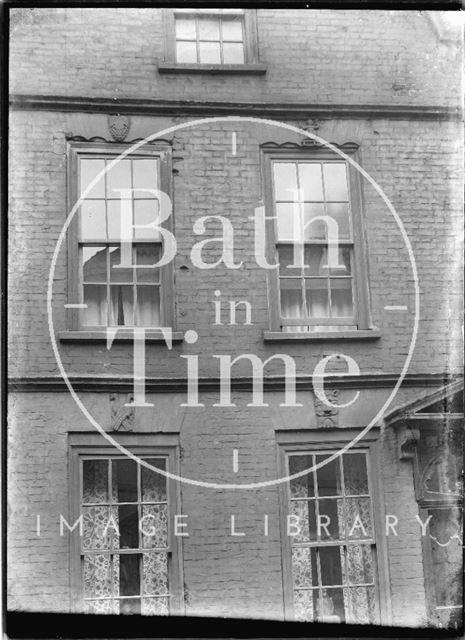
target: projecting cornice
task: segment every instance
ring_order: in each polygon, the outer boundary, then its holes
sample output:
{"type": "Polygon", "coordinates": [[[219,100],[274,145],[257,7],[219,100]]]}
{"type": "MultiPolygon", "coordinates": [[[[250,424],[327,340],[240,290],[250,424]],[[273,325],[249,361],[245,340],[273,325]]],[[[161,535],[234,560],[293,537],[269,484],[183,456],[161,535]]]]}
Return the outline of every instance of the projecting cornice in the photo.
{"type": "MultiPolygon", "coordinates": [[[[398,374],[388,373],[384,374],[368,374],[356,376],[348,375],[328,375],[325,379],[325,387],[341,389],[361,389],[392,388],[398,380],[398,374]]],[[[94,392],[132,392],[134,385],[132,377],[100,376],[69,376],[69,380],[75,391],[94,392]]],[[[8,382],[10,391],[23,392],[60,392],[68,390],[64,380],[58,375],[48,377],[11,377],[8,382]]],[[[155,393],[164,393],[171,392],[178,393],[187,391],[187,380],[183,378],[155,378],[147,377],[145,383],[146,392],[155,393]]],[[[438,387],[454,380],[442,374],[406,374],[401,387],[438,387]]],[[[276,391],[285,389],[285,378],[278,376],[265,376],[263,380],[263,387],[265,391],[276,391]]],[[[253,377],[236,377],[231,379],[231,389],[235,390],[252,391],[253,377]]],[[[213,378],[199,378],[198,383],[199,391],[219,391],[221,379],[213,378]]],[[[295,381],[297,391],[309,391],[313,389],[312,376],[298,376],[295,381]]]]}
{"type": "Polygon", "coordinates": [[[459,107],[402,105],[310,104],[292,103],[228,102],[216,102],[142,99],[120,99],[84,97],[11,94],[10,105],[12,109],[72,112],[111,113],[140,115],[193,116],[199,117],[237,115],[289,119],[295,119],[317,117],[345,119],[360,118],[431,120],[462,120],[462,111],[459,107]]]}

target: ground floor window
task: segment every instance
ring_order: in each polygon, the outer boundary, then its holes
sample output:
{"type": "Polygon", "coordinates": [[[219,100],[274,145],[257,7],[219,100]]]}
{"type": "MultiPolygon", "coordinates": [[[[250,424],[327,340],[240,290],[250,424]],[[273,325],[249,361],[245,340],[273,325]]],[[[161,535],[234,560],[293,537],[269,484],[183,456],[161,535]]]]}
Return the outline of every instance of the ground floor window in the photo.
{"type": "Polygon", "coordinates": [[[79,538],[76,582],[81,596],[82,610],[88,613],[167,615],[177,612],[180,580],[177,569],[179,553],[172,531],[175,496],[170,483],[162,472],[173,470],[174,452],[151,450],[137,459],[153,467],[149,468],[123,455],[111,455],[87,451],[77,456],[76,463],[79,479],[79,513],[82,519],[82,534],[79,538]]]}
{"type": "Polygon", "coordinates": [[[320,465],[334,454],[334,450],[286,452],[286,463],[287,473],[292,476],[313,467],[321,466],[290,480],[287,489],[288,515],[286,519],[289,544],[293,618],[300,621],[365,624],[379,623],[379,611],[377,581],[377,563],[369,456],[366,450],[354,450],[338,456],[330,462],[320,465]]]}

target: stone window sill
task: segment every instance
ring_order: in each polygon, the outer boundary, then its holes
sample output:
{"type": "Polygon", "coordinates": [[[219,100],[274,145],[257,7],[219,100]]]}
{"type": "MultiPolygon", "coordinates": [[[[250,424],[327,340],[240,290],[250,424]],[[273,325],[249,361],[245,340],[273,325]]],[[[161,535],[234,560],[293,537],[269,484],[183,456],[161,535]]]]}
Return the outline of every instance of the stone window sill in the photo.
{"type": "Polygon", "coordinates": [[[201,73],[216,74],[260,75],[266,74],[266,65],[258,63],[238,64],[198,64],[186,63],[164,62],[159,62],[158,67],[159,73],[172,73],[177,74],[184,73],[197,74],[201,73]]]}
{"type": "MultiPolygon", "coordinates": [[[[105,330],[77,330],[75,331],[61,331],[59,334],[59,341],[65,343],[84,343],[107,342],[107,334],[105,330]]],[[[161,343],[166,344],[161,330],[157,329],[145,329],[145,343],[161,343]]],[[[127,330],[119,329],[114,338],[113,342],[133,342],[133,331],[127,330]]],[[[179,331],[172,331],[172,343],[179,343],[183,341],[184,333],[179,331]]]]}
{"type": "Polygon", "coordinates": [[[265,342],[302,342],[344,340],[378,340],[381,336],[381,332],[376,328],[365,330],[349,330],[318,332],[303,332],[289,333],[278,331],[264,331],[263,338],[265,342]]]}

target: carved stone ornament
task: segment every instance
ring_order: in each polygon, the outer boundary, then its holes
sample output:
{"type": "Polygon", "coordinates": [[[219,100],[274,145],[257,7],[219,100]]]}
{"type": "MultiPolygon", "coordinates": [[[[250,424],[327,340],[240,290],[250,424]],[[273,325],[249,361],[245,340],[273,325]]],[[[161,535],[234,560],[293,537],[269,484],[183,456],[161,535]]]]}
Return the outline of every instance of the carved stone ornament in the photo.
{"type": "Polygon", "coordinates": [[[121,406],[118,402],[118,394],[110,394],[111,420],[111,429],[114,431],[133,431],[134,427],[135,414],[134,407],[125,406],[125,404],[133,401],[133,397],[130,393],[121,406]]]}
{"type": "Polygon", "coordinates": [[[416,447],[420,438],[420,432],[419,428],[411,426],[406,421],[400,421],[396,426],[397,441],[399,460],[410,460],[414,458],[416,447]]]}
{"type": "Polygon", "coordinates": [[[117,142],[123,142],[126,138],[128,134],[130,125],[129,117],[124,115],[115,114],[108,116],[108,125],[109,131],[113,139],[117,142]]]}
{"type": "MultiPolygon", "coordinates": [[[[315,119],[307,121],[303,129],[309,132],[309,133],[313,133],[317,135],[320,128],[320,121],[315,119]]],[[[311,137],[303,136],[301,140],[301,146],[320,146],[320,143],[315,140],[311,137]]]]}
{"type": "MultiPolygon", "coordinates": [[[[338,408],[329,406],[322,401],[318,396],[314,395],[314,405],[317,422],[317,427],[320,429],[327,429],[334,428],[339,426],[338,413],[338,408]]],[[[338,394],[338,389],[330,389],[325,391],[325,394],[329,402],[333,404],[337,404],[338,394]]]]}

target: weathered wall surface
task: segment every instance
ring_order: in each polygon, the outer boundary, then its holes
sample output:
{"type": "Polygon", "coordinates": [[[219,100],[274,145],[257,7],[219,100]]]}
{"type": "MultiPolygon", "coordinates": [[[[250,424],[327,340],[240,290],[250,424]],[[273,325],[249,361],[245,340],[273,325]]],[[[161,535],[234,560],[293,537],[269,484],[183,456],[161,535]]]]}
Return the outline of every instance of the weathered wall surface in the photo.
{"type": "Polygon", "coordinates": [[[257,25],[260,61],[267,65],[266,77],[184,76],[163,76],[158,73],[158,63],[164,59],[162,11],[155,9],[122,9],[116,10],[75,8],[77,9],[17,10],[12,13],[11,86],[13,92],[27,94],[171,99],[184,100],[293,102],[302,103],[460,105],[460,63],[459,34],[455,33],[456,39],[440,40],[426,12],[318,10],[258,10],[257,25]]]}

